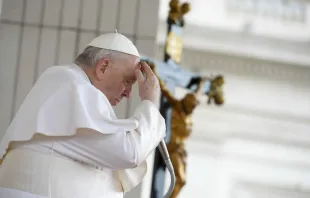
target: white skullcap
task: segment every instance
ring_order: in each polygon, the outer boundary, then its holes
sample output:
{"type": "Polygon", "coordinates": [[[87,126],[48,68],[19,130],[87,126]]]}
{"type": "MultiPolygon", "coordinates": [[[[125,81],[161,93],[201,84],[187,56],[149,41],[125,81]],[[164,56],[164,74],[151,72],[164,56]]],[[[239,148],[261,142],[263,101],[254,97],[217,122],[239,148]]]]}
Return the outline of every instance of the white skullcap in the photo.
{"type": "Polygon", "coordinates": [[[88,45],[89,46],[97,47],[99,48],[117,51],[135,56],[140,57],[140,55],[137,49],[133,43],[125,36],[121,34],[116,31],[115,33],[109,33],[103,34],[96,38],[91,41],[88,45]]]}

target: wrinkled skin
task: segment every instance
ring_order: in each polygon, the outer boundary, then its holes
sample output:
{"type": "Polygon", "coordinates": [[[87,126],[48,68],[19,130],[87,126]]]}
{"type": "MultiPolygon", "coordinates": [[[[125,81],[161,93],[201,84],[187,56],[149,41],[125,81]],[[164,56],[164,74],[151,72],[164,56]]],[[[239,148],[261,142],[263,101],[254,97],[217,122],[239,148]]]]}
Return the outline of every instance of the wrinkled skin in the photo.
{"type": "Polygon", "coordinates": [[[112,106],[116,105],[124,98],[130,98],[131,94],[132,86],[137,80],[136,71],[141,68],[140,64],[140,60],[138,57],[131,55],[127,55],[119,59],[113,61],[107,58],[103,59],[97,63],[94,67],[82,67],[86,73],[89,77],[93,85],[98,89],[105,94],[112,106]]]}

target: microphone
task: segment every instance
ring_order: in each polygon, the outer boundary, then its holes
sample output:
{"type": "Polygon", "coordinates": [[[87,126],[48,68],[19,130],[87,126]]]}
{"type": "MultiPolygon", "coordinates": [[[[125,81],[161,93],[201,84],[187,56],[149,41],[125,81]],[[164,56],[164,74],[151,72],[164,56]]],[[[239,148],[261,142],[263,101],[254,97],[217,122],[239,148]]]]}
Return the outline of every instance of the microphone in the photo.
{"type": "Polygon", "coordinates": [[[175,186],[176,180],[176,179],[173,166],[172,165],[168,151],[164,140],[161,140],[161,141],[158,147],[159,150],[163,159],[164,159],[166,166],[169,172],[171,177],[170,186],[167,193],[164,196],[164,198],[169,198],[171,194],[172,193],[175,186]]]}

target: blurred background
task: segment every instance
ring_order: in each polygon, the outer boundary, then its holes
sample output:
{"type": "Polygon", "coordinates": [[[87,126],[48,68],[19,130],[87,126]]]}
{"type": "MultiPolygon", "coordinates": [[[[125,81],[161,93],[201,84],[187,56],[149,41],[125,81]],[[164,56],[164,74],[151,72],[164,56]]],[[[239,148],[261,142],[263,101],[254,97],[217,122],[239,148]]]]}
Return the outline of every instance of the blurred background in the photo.
{"type": "MultiPolygon", "coordinates": [[[[310,2],[305,0],[189,0],[191,10],[185,17],[183,40],[182,68],[205,75],[222,74],[225,78],[225,84],[223,88],[225,103],[220,107],[206,104],[205,96],[201,96],[201,103],[194,112],[193,117],[194,122],[192,134],[185,144],[188,154],[186,180],[186,184],[178,197],[183,198],[195,197],[204,198],[310,198],[310,30],[310,2]]],[[[169,0],[0,0],[1,21],[0,26],[0,139],[33,84],[41,73],[50,66],[71,63],[77,55],[91,39],[100,34],[117,30],[131,39],[143,55],[162,61],[167,33],[167,18],[169,10],[169,0]]],[[[152,175],[150,171],[147,177],[141,185],[128,194],[125,198],[150,198],[151,180],[152,175]]],[[[139,101],[138,94],[131,99],[123,101],[115,110],[120,117],[126,117],[130,115],[139,101]]],[[[181,99],[188,90],[179,87],[174,95],[181,99]]],[[[152,165],[153,155],[148,160],[152,165]]]]}

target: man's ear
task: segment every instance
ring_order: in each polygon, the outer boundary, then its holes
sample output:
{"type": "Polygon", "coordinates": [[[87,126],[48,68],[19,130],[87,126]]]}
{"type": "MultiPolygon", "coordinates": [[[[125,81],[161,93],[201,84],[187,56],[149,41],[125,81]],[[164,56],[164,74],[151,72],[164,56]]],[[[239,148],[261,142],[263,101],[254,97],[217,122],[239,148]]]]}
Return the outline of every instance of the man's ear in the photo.
{"type": "Polygon", "coordinates": [[[98,80],[102,80],[104,76],[104,74],[106,70],[110,63],[110,60],[108,59],[103,59],[99,61],[96,66],[96,78],[97,76],[98,80]]]}

